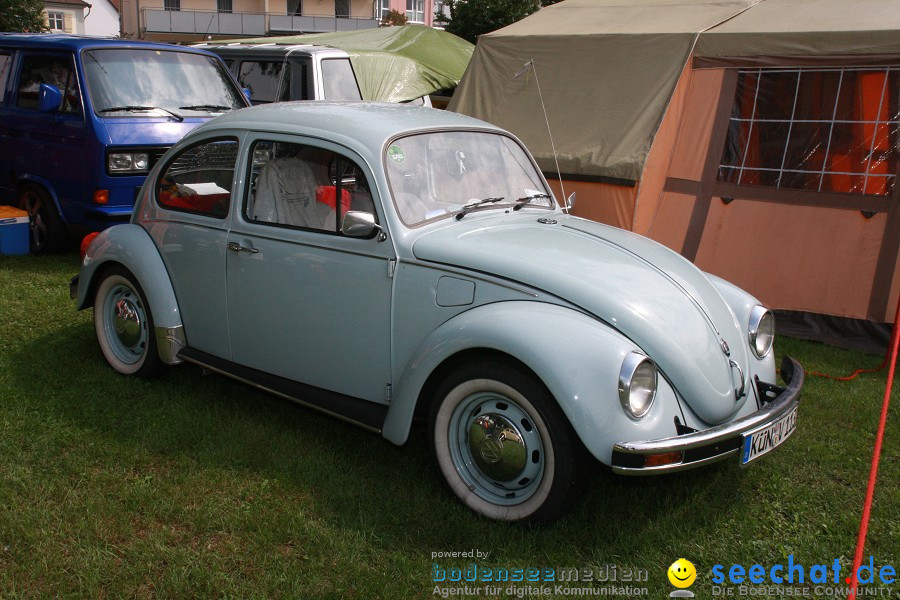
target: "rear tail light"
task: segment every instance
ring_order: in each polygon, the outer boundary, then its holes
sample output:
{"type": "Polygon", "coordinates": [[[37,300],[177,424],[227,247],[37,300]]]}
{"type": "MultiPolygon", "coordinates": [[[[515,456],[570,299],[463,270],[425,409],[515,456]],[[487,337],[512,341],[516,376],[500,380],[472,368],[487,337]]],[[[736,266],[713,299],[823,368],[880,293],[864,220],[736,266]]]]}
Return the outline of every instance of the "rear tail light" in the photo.
{"type": "Polygon", "coordinates": [[[99,234],[99,232],[93,232],[84,237],[81,243],[80,248],[80,255],[83,260],[90,246],[93,241],[99,234]]]}

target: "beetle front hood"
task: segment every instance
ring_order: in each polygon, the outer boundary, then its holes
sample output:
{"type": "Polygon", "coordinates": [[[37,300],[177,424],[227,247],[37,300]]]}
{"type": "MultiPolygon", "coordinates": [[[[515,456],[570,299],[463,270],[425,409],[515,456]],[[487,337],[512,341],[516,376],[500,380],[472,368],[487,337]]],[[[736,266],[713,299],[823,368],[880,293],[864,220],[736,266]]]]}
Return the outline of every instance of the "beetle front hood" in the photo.
{"type": "Polygon", "coordinates": [[[647,238],[579,218],[553,213],[553,224],[539,223],[533,211],[525,215],[509,213],[495,218],[476,218],[425,234],[414,243],[413,252],[417,258],[493,274],[551,293],[588,311],[623,333],[655,360],[661,370],[700,418],[712,425],[723,422],[735,414],[747,398],[735,401],[735,388],[740,386],[739,370],[748,374],[748,346],[734,315],[709,279],[688,260],[647,238]]]}

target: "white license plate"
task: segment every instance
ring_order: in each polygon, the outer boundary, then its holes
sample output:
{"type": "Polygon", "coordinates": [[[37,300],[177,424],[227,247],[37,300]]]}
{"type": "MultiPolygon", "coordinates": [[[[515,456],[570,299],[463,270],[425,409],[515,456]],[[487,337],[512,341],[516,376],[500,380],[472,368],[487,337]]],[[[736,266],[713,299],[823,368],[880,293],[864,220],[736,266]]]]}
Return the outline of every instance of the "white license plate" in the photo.
{"type": "Polygon", "coordinates": [[[742,445],[741,464],[746,465],[777,447],[789,438],[796,428],[797,416],[797,407],[773,424],[757,430],[742,435],[742,445]]]}

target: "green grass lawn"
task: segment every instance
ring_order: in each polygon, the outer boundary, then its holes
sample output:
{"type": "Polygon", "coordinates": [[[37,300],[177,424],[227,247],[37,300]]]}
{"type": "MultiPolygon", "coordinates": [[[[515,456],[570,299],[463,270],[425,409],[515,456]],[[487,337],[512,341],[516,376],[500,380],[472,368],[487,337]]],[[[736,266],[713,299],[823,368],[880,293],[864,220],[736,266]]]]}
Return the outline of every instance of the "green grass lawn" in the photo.
{"type": "MultiPolygon", "coordinates": [[[[570,515],[553,524],[534,528],[493,523],[474,515],[457,502],[433,470],[422,434],[400,449],[370,433],[191,366],[181,366],[152,381],[124,378],[107,367],[95,340],[90,311],[75,312],[66,284],[78,268],[77,256],[0,258],[0,597],[319,598],[432,598],[432,565],[466,567],[467,558],[432,558],[432,553],[477,550],[490,555],[476,562],[481,568],[627,568],[647,571],[648,598],[664,598],[673,589],[665,577],[668,566],[682,555],[695,564],[700,575],[692,588],[699,598],[711,597],[713,565],[785,563],[791,554],[796,564],[851,564],[886,374],[868,374],[848,384],[809,377],[794,438],[776,453],[743,471],[732,460],[699,470],[655,478],[622,478],[598,467],[590,472],[586,495],[570,515]]],[[[890,415],[866,551],[880,565],[900,566],[900,439],[897,392],[890,415]]],[[[841,373],[880,363],[880,357],[781,338],[776,349],[794,356],[809,370],[841,373]]],[[[891,595],[900,596],[900,584],[894,583],[891,595]]]]}

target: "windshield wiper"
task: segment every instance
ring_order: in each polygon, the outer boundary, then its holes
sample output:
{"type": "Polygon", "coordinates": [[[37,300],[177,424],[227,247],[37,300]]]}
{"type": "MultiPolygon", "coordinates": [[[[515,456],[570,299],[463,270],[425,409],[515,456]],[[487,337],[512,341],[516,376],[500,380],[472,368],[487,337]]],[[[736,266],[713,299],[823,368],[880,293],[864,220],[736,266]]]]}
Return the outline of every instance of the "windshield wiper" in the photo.
{"type": "Polygon", "coordinates": [[[459,220],[474,209],[485,204],[494,203],[504,200],[504,197],[490,197],[474,201],[463,205],[462,209],[456,215],[456,220],[459,220]]]}
{"type": "Polygon", "coordinates": [[[179,109],[186,110],[204,111],[211,112],[219,112],[228,110],[232,110],[233,107],[229,106],[212,104],[197,104],[199,105],[180,106],[179,109]]]}
{"type": "Polygon", "coordinates": [[[180,122],[184,122],[184,117],[170,110],[161,107],[151,106],[129,105],[113,107],[100,110],[101,113],[125,111],[126,112],[145,112],[154,110],[158,110],[166,113],[180,122]]]}
{"type": "Polygon", "coordinates": [[[518,211],[523,207],[529,204],[532,200],[539,199],[551,199],[550,195],[542,193],[539,193],[516,199],[516,206],[512,207],[514,211],[518,211]]]}

